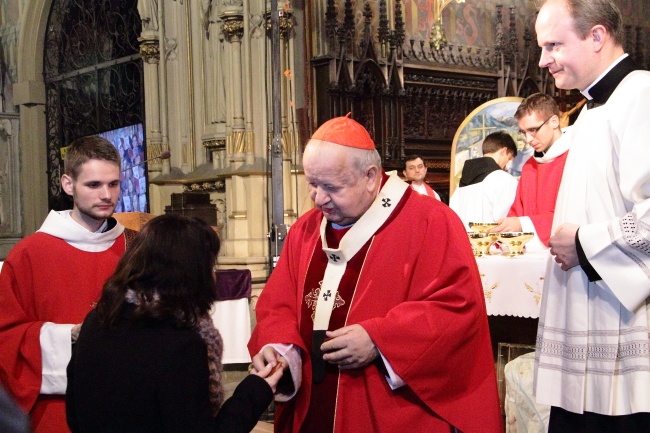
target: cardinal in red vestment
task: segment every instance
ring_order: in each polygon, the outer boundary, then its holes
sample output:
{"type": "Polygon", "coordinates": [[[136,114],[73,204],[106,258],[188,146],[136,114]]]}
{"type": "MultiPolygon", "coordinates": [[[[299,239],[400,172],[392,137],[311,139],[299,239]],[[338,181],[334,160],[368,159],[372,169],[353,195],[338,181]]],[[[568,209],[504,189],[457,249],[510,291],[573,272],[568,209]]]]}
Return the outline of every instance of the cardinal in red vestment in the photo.
{"type": "Polygon", "coordinates": [[[484,297],[476,264],[461,220],[444,204],[417,193],[393,173],[385,175],[372,139],[362,126],[347,116],[326,121],[314,134],[305,149],[303,164],[315,208],[305,214],[291,227],[280,258],[257,303],[257,323],[248,346],[257,370],[273,360],[283,363],[288,381],[277,388],[275,432],[393,433],[397,431],[423,432],[499,433],[503,431],[484,297]]]}

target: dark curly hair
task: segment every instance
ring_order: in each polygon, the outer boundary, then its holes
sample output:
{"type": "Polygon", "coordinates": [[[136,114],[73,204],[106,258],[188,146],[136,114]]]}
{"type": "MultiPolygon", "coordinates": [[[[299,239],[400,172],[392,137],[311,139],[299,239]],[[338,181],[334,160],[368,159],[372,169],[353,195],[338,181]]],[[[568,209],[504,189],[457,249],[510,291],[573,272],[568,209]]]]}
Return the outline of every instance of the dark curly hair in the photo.
{"type": "Polygon", "coordinates": [[[101,297],[97,305],[97,312],[101,322],[107,327],[111,326],[116,320],[126,300],[127,292],[132,289],[132,300],[135,306],[134,320],[150,320],[155,321],[171,319],[178,325],[184,327],[193,327],[199,318],[209,311],[216,298],[213,268],[220,248],[220,241],[214,230],[205,221],[176,214],[166,214],[150,220],[128,246],[126,251],[120,260],[114,273],[104,285],[101,297]]]}

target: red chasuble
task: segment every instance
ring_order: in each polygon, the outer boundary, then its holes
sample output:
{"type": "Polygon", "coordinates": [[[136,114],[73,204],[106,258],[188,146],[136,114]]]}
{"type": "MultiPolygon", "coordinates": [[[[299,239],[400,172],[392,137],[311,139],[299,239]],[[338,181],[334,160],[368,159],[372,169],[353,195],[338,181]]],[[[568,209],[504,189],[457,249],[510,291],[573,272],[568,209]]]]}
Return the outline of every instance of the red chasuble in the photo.
{"type": "Polygon", "coordinates": [[[517,189],[515,200],[508,213],[509,217],[515,216],[517,217],[526,216],[530,218],[541,241],[547,248],[550,237],[556,201],[566,159],[569,152],[565,152],[550,162],[542,164],[538,163],[533,157],[529,158],[524,165],[517,189]]]}
{"type": "MultiPolygon", "coordinates": [[[[257,303],[257,324],[248,347],[254,355],[266,344],[280,343],[293,344],[300,348],[303,359],[302,386],[290,402],[276,404],[276,432],[392,433],[407,429],[411,433],[449,433],[451,424],[464,433],[499,433],[503,431],[499,406],[495,373],[482,288],[475,261],[462,223],[447,206],[408,189],[390,218],[349,262],[341,284],[329,328],[334,329],[357,323],[362,325],[394,370],[407,385],[392,391],[378,365],[380,359],[361,369],[340,371],[334,367],[327,368],[325,380],[320,384],[312,383],[310,351],[313,322],[313,294],[318,290],[327,262],[320,244],[319,230],[322,215],[316,208],[300,218],[291,228],[280,259],[257,303]]],[[[328,227],[328,246],[333,246],[342,234],[328,227]]]]}
{"type": "Polygon", "coordinates": [[[64,395],[40,395],[42,368],[40,337],[41,326],[46,322],[61,324],[80,324],[99,297],[103,285],[114,270],[125,248],[124,234],[120,235],[108,250],[101,252],[86,252],[73,247],[63,240],[45,233],[37,232],[18,243],[11,251],[3,266],[0,278],[0,379],[24,410],[29,412],[35,432],[59,433],[69,431],[66,421],[64,395]]]}

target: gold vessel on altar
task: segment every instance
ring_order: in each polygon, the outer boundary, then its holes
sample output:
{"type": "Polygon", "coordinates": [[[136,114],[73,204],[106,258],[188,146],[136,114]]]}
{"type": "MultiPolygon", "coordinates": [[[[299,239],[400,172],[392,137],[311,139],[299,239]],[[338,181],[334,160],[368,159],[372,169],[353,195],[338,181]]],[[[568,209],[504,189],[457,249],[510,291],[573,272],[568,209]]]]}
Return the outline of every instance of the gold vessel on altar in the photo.
{"type": "Polygon", "coordinates": [[[495,222],[469,222],[468,225],[470,229],[477,233],[485,233],[492,228],[496,227],[499,224],[495,222]]]}
{"type": "Polygon", "coordinates": [[[473,252],[475,257],[481,257],[485,255],[489,255],[489,248],[498,240],[497,234],[488,233],[484,233],[468,232],[468,236],[471,244],[473,252]]]}
{"type": "Polygon", "coordinates": [[[508,250],[504,254],[510,257],[516,257],[524,254],[523,250],[524,246],[528,241],[534,237],[534,232],[503,232],[498,234],[498,240],[503,244],[507,246],[508,250]]]}

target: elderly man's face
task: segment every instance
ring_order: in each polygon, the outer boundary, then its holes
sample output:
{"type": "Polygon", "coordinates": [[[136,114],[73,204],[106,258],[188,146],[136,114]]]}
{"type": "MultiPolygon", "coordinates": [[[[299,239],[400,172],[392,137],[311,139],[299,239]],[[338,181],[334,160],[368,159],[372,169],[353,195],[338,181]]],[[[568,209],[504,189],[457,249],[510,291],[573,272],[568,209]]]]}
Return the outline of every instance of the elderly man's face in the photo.
{"type": "Polygon", "coordinates": [[[328,221],[344,226],[356,222],[369,208],[375,198],[377,186],[380,181],[380,171],[377,167],[372,166],[362,174],[357,171],[353,165],[349,156],[351,151],[343,146],[336,146],[329,148],[326,154],[320,151],[317,147],[308,145],[303,156],[303,164],[305,175],[309,184],[310,196],[316,206],[323,214],[328,221]]]}
{"type": "Polygon", "coordinates": [[[574,22],[567,9],[564,1],[550,0],[540,9],[535,26],[539,46],[543,49],[539,64],[540,68],[547,68],[554,78],[556,87],[563,89],[572,89],[585,90],[598,76],[600,72],[596,66],[597,58],[594,42],[590,36],[583,40],[575,33],[574,22]]]}

